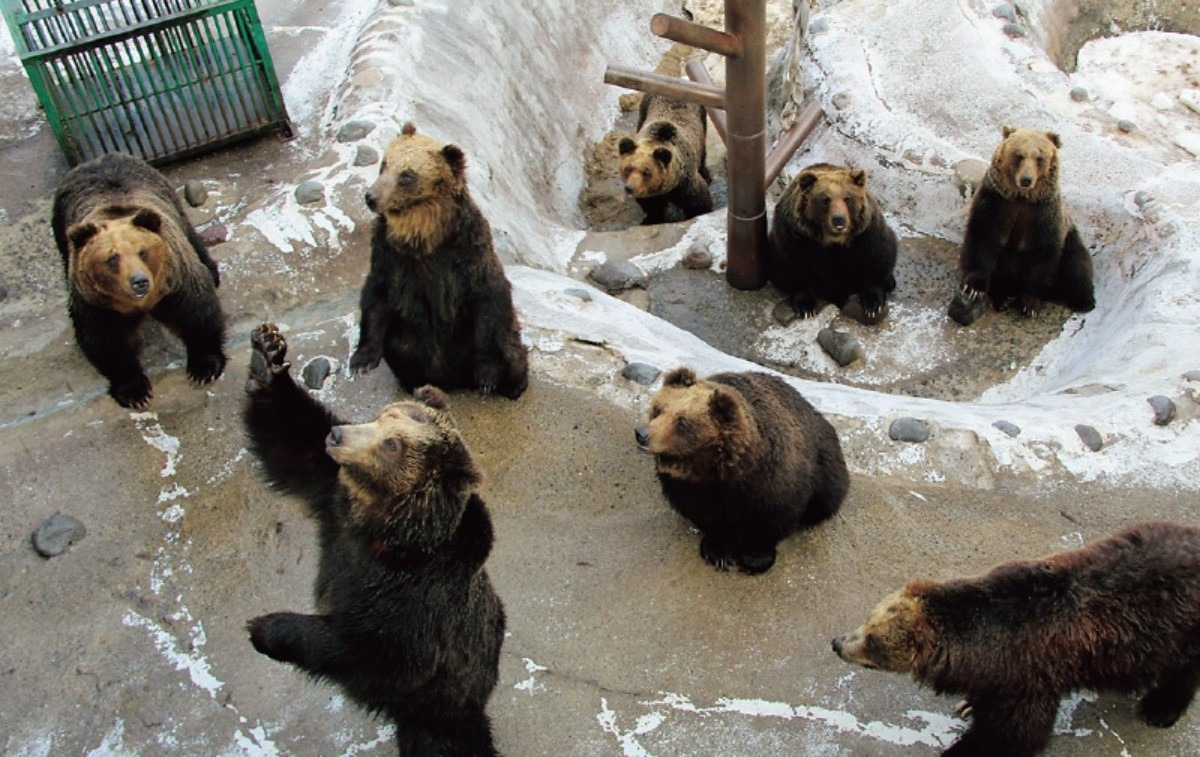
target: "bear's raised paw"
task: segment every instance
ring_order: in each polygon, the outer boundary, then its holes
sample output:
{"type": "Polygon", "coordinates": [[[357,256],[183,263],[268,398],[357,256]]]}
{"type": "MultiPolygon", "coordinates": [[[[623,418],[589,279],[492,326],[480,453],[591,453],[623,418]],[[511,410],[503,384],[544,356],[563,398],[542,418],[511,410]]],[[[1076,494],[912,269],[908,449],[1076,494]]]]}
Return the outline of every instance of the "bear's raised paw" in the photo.
{"type": "Polygon", "coordinates": [[[246,392],[252,394],[270,387],[275,376],[288,370],[291,364],[285,360],[287,347],[286,341],[276,325],[272,323],[263,323],[251,333],[251,343],[252,351],[250,359],[246,392]]]}

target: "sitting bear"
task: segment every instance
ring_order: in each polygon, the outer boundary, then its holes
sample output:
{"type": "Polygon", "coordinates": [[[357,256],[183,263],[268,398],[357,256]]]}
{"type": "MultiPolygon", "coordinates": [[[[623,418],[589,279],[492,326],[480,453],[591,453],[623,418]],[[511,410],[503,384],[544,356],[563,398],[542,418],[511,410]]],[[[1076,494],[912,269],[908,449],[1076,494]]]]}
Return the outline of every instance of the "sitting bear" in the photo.
{"type": "Polygon", "coordinates": [[[1057,302],[1077,312],[1089,312],[1095,307],[1092,260],[1068,214],[1060,194],[1058,149],[1062,142],[1056,133],[1004,126],[1002,142],[994,152],[990,166],[972,200],[960,255],[961,289],[952,302],[948,315],[962,325],[971,325],[986,309],[985,294],[997,311],[1015,299],[1026,316],[1035,317],[1043,301],[1057,302]]]}
{"type": "Polygon", "coordinates": [[[221,376],[226,363],[224,315],[216,292],[219,282],[218,268],[188,220],[172,187],[160,173],[138,158],[116,152],[79,165],[67,173],[55,192],[52,214],[52,230],[62,258],[68,289],[68,308],[79,348],[109,383],[109,393],[122,407],[145,408],[152,396],[151,385],[138,359],[138,331],[147,314],[181,337],[187,349],[187,376],[198,384],[206,384],[221,376]]]}
{"type": "Polygon", "coordinates": [[[944,754],[1034,755],[1049,740],[1061,698],[1079,689],[1142,692],[1141,715],[1150,725],[1169,727],[1187,710],[1200,677],[1200,529],[1168,523],[1139,524],[1091,545],[1035,560],[1003,563],[982,576],[944,582],[912,581],[880,602],[861,629],[833,641],[833,650],[844,660],[871,668],[910,673],[914,679],[938,692],[964,694],[971,721],[968,731],[944,754]]]}
{"type": "Polygon", "coordinates": [[[443,145],[418,133],[410,122],[385,150],[380,176],[366,195],[367,206],[378,215],[373,230],[370,269],[360,295],[361,317],[359,342],[349,364],[354,373],[366,373],[385,360],[406,392],[427,383],[446,389],[473,388],[484,394],[496,392],[515,400],[527,387],[527,351],[521,341],[519,324],[512,301],[511,287],[493,247],[490,226],[467,192],[465,154],[456,145],[443,145]]]}
{"type": "Polygon", "coordinates": [[[841,168],[827,164],[814,164],[802,170],[785,190],[775,208],[766,257],[766,269],[769,281],[791,298],[793,309],[802,317],[811,317],[819,311],[819,302],[827,301],[843,309],[852,294],[857,294],[867,323],[876,323],[884,316],[887,296],[896,286],[894,271],[897,259],[897,240],[876,202],[866,188],[867,176],[864,170],[841,168]]]}
{"type": "Polygon", "coordinates": [[[685,102],[661,95],[646,93],[642,98],[639,110],[638,131],[635,137],[622,137],[618,143],[618,173],[627,194],[635,198],[645,214],[643,224],[656,224],[667,221],[668,205],[672,204],[688,219],[712,211],[714,205],[709,186],[711,179],[705,164],[707,123],[703,106],[685,102]]]}
{"type": "Polygon", "coordinates": [[[700,381],[690,368],[678,368],[668,374],[650,407],[649,423],[634,430],[638,447],[655,456],[657,473],[668,503],[703,533],[699,552],[708,563],[723,571],[734,563],[747,574],[765,573],[775,563],[777,543],[802,526],[813,525],[835,514],[847,492],[849,481],[838,437],[833,426],[781,378],[763,373],[721,373],[700,381]]]}
{"type": "Polygon", "coordinates": [[[433,387],[418,388],[413,401],[390,404],[370,424],[344,425],[292,381],[285,359],[287,343],[272,323],[254,330],[244,420],[251,446],[273,488],[301,498],[318,526],[320,555],[315,590],[316,615],[281,611],[254,618],[247,626],[255,649],[278,661],[291,663],[317,678],[337,683],[353,701],[396,722],[400,754],[495,755],[485,704],[498,681],[498,661],[506,624],[503,608],[484,567],[493,543],[493,527],[483,501],[473,490],[482,479],[447,409],[446,396],[433,387]]]}

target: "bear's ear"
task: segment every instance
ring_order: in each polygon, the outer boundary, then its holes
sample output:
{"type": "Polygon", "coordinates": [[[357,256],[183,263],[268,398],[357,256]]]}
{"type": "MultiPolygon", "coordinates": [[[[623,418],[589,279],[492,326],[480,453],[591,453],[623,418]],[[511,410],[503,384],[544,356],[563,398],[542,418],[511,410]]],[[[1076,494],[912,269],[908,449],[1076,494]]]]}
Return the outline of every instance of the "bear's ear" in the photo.
{"type": "Polygon", "coordinates": [[[1046,132],[1046,137],[1053,143],[1056,148],[1061,148],[1062,145],[1060,136],[1054,132],[1046,132]]]}
{"type": "Polygon", "coordinates": [[[714,390],[709,402],[709,412],[718,425],[722,427],[735,427],[741,424],[742,413],[740,404],[736,395],[724,387],[718,386],[714,390]]]}
{"type": "Polygon", "coordinates": [[[862,169],[852,169],[849,174],[851,179],[854,184],[860,187],[864,187],[866,185],[867,177],[866,171],[862,169]]]}
{"type": "Polygon", "coordinates": [[[417,133],[415,125],[411,122],[405,122],[402,128],[402,134],[405,136],[411,136],[417,133]]]}
{"type": "Polygon", "coordinates": [[[928,593],[935,587],[935,583],[922,579],[911,579],[904,585],[903,590],[905,594],[915,597],[919,597],[928,593]]]}
{"type": "Polygon", "coordinates": [[[803,171],[797,178],[797,182],[801,190],[808,190],[811,186],[817,182],[818,178],[817,173],[809,171],[803,171]]]}
{"type": "Polygon", "coordinates": [[[464,173],[466,166],[465,154],[457,145],[451,144],[447,144],[442,149],[441,154],[450,166],[452,172],[456,177],[460,177],[464,173]]]}
{"type": "Polygon", "coordinates": [[[619,154],[623,156],[632,153],[636,150],[636,142],[630,137],[627,136],[620,139],[618,145],[619,154]]]}
{"type": "Polygon", "coordinates": [[[68,238],[72,246],[76,249],[80,249],[86,245],[91,239],[99,233],[99,228],[95,223],[88,222],[74,225],[70,228],[67,233],[68,238]]]}
{"type": "Polygon", "coordinates": [[[664,168],[669,167],[673,156],[672,151],[664,147],[655,148],[653,155],[655,160],[664,168]]]}
{"type": "Polygon", "coordinates": [[[670,122],[659,122],[650,130],[650,136],[657,141],[667,142],[675,139],[678,133],[676,126],[670,122]]]}
{"type": "Polygon", "coordinates": [[[1010,136],[1017,131],[1017,127],[1009,125],[1004,125],[1002,128],[1002,137],[1006,138],[1010,136]]]}
{"type": "Polygon", "coordinates": [[[669,372],[664,379],[663,386],[684,387],[689,387],[695,384],[696,380],[696,374],[690,367],[679,367],[669,372]]]}
{"type": "Polygon", "coordinates": [[[131,223],[135,226],[156,234],[160,233],[162,222],[161,216],[153,210],[144,208],[139,210],[134,216],[131,223]]]}
{"type": "Polygon", "coordinates": [[[449,410],[449,402],[447,396],[437,387],[430,385],[424,385],[415,390],[414,395],[414,399],[428,406],[438,410],[449,410]]]}

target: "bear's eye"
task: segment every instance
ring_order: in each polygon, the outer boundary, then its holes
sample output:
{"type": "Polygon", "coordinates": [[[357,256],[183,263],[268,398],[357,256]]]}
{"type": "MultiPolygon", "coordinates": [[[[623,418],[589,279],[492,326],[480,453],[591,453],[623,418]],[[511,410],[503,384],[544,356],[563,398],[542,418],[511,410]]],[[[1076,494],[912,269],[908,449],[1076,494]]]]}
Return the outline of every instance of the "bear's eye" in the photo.
{"type": "Polygon", "coordinates": [[[1036,160],[1036,163],[1039,168],[1043,167],[1045,160],[1044,158],[1039,156],[1036,160]]]}
{"type": "Polygon", "coordinates": [[[649,418],[652,420],[660,416],[662,412],[660,408],[652,407],[649,412],[649,418]]]}
{"type": "Polygon", "coordinates": [[[390,437],[384,440],[383,445],[384,449],[389,453],[394,454],[400,451],[401,445],[397,439],[390,437]]]}
{"type": "Polygon", "coordinates": [[[140,259],[144,262],[148,262],[149,254],[147,250],[141,249],[138,254],[140,259]]]}
{"type": "Polygon", "coordinates": [[[692,426],[691,422],[685,418],[681,417],[676,419],[674,426],[676,433],[685,433],[691,430],[692,426]]]}
{"type": "Polygon", "coordinates": [[[386,159],[385,159],[381,161],[380,170],[380,174],[383,174],[387,169],[387,163],[386,159]]]}
{"type": "Polygon", "coordinates": [[[116,272],[119,270],[120,264],[119,256],[114,253],[106,260],[106,265],[111,271],[116,272]]]}
{"type": "Polygon", "coordinates": [[[400,186],[405,187],[411,186],[415,182],[417,177],[414,171],[407,169],[401,172],[397,178],[397,182],[400,186]]]}

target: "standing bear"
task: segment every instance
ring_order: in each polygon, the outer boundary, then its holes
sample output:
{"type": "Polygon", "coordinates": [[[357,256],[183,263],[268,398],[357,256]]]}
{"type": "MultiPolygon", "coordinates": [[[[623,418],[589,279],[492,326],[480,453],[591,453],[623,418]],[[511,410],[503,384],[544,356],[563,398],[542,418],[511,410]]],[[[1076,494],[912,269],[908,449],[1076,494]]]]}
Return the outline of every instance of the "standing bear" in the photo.
{"type": "Polygon", "coordinates": [[[1090,545],[1035,560],[1004,563],[982,576],[937,583],[915,579],[880,602],[859,630],[833,640],[833,650],[846,661],[871,668],[910,673],[914,680],[941,693],[962,694],[971,720],[968,731],[943,754],[1017,756],[1037,754],[1050,738],[1061,698],[1080,689],[1142,692],[1140,708],[1143,719],[1153,726],[1169,727],[1187,710],[1200,681],[1200,529],[1162,522],[1136,525],[1090,545]]]}
{"type": "Polygon", "coordinates": [[[1070,218],[1060,194],[1058,149],[1062,142],[1056,133],[1004,126],[1002,142],[995,151],[983,181],[973,197],[960,254],[961,289],[949,306],[948,315],[963,326],[972,324],[986,309],[985,295],[995,310],[1001,310],[1012,300],[1018,301],[1024,316],[1035,317],[1043,301],[1057,302],[1077,312],[1089,312],[1095,307],[1092,260],[1070,218]]]}
{"type": "Polygon", "coordinates": [[[292,380],[286,358],[287,342],[272,323],[254,330],[244,420],[250,443],[272,488],[300,498],[317,523],[320,554],[315,589],[316,614],[277,612],[252,619],[247,626],[255,649],[278,661],[294,664],[314,677],[339,684],[350,699],[395,721],[401,755],[496,755],[485,705],[498,680],[498,661],[507,620],[484,566],[493,543],[493,527],[485,504],[474,490],[482,479],[448,411],[445,394],[430,386],[418,388],[412,401],[389,404],[372,423],[345,426],[292,380]]]}
{"type": "Polygon", "coordinates": [[[161,174],[138,158],[113,152],[69,170],[58,187],[53,200],[52,229],[62,260],[68,288],[68,308],[79,348],[109,383],[109,394],[123,407],[142,408],[149,403],[153,391],[138,359],[140,325],[148,314],[183,339],[187,352],[186,372],[191,380],[203,386],[221,376],[227,359],[223,351],[225,320],[216,291],[219,284],[218,268],[187,218],[173,189],[161,174]]]}
{"type": "Polygon", "coordinates": [[[819,311],[821,302],[829,302],[843,309],[852,295],[857,295],[867,323],[876,323],[884,316],[887,296],[896,286],[894,271],[897,259],[897,240],[873,197],[867,190],[867,176],[865,170],[841,168],[827,164],[814,164],[802,170],[785,190],[775,208],[766,259],[768,279],[790,298],[794,310],[802,317],[811,317],[819,311]]]}
{"type": "Polygon", "coordinates": [[[707,123],[703,106],[660,95],[647,93],[643,95],[639,109],[638,131],[635,137],[622,137],[618,143],[618,174],[627,194],[635,199],[645,214],[643,224],[657,224],[667,221],[668,206],[673,205],[688,219],[712,211],[714,205],[709,186],[711,179],[705,164],[707,123]]]}
{"type": "Polygon", "coordinates": [[[763,373],[721,373],[699,381],[691,368],[677,368],[666,376],[650,407],[648,424],[634,429],[638,448],[655,456],[658,478],[669,504],[701,530],[700,556],[721,571],[735,564],[746,574],[762,574],[775,564],[777,543],[800,528],[826,520],[838,510],[850,482],[835,428],[800,395],[779,377],[763,373]]]}
{"type": "Polygon", "coordinates": [[[370,269],[360,295],[361,317],[359,342],[349,364],[354,373],[366,373],[385,360],[406,392],[428,383],[447,389],[473,388],[484,394],[495,392],[515,400],[527,387],[527,353],[512,300],[511,287],[493,247],[490,226],[470,196],[466,182],[466,159],[461,149],[418,134],[410,122],[385,150],[380,176],[366,195],[366,204],[377,216],[373,230],[370,269]]]}

